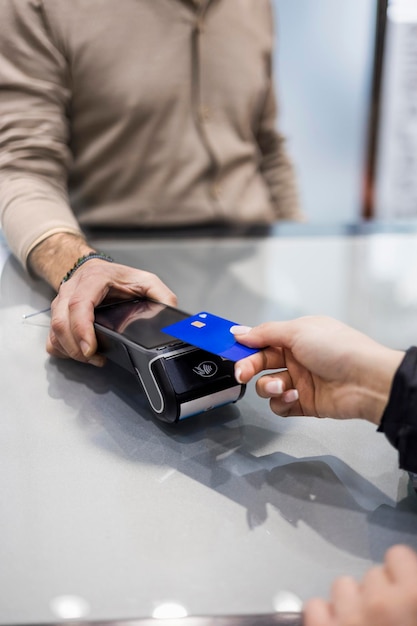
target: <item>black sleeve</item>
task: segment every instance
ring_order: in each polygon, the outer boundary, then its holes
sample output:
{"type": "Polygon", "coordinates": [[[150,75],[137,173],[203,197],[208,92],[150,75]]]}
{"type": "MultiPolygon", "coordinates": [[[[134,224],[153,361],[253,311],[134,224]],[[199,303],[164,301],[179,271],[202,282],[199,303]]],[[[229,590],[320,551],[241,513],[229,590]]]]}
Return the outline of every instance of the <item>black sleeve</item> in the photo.
{"type": "Polygon", "coordinates": [[[413,473],[417,473],[417,347],[411,347],[407,351],[394,377],[389,400],[382,417],[378,431],[383,432],[389,441],[399,451],[399,467],[413,473]]]}

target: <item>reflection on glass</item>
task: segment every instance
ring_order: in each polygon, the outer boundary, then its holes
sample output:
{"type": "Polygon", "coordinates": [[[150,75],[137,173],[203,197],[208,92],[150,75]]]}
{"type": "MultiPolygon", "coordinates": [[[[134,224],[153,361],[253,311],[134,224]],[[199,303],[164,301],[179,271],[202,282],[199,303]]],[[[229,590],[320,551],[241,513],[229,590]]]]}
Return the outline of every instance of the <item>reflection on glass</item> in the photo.
{"type": "Polygon", "coordinates": [[[300,598],[292,592],[282,590],[277,593],[273,599],[273,605],[274,609],[277,613],[288,612],[290,613],[293,612],[297,613],[302,611],[302,602],[300,598]]]}
{"type": "Polygon", "coordinates": [[[153,612],[152,617],[158,619],[170,619],[187,617],[187,610],[181,605],[177,603],[171,602],[167,602],[157,606],[153,612]]]}
{"type": "Polygon", "coordinates": [[[76,619],[86,617],[90,611],[89,603],[81,597],[72,595],[61,595],[63,596],[58,596],[52,599],[50,603],[50,607],[53,614],[59,618],[64,619],[76,619]]]}

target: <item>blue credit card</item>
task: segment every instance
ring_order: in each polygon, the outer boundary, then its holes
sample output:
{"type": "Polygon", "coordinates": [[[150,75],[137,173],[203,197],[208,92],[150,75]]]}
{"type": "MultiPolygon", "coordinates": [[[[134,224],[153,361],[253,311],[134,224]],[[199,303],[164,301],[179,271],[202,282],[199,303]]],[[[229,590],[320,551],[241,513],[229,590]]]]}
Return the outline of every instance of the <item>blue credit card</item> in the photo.
{"type": "Polygon", "coordinates": [[[237,361],[259,351],[260,350],[247,347],[237,342],[234,336],[230,331],[231,327],[237,325],[236,323],[206,312],[201,312],[161,329],[165,333],[170,335],[185,342],[229,360],[237,361]]]}

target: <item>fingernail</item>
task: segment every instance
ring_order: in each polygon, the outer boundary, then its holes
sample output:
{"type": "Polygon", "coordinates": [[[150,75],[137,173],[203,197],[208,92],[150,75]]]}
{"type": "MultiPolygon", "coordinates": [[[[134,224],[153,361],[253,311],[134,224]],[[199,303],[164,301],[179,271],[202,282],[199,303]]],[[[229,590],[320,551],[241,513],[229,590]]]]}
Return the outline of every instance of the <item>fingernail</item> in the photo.
{"type": "Polygon", "coordinates": [[[240,368],[236,368],[234,373],[236,381],[241,384],[242,384],[241,375],[242,373],[240,368]]]}
{"type": "Polygon", "coordinates": [[[282,394],[284,389],[283,383],[281,379],[275,379],[277,380],[272,380],[267,382],[265,385],[265,391],[269,394],[274,395],[278,394],[282,394]]]}
{"type": "Polygon", "coordinates": [[[297,401],[299,398],[299,394],[297,389],[293,389],[289,390],[283,394],[283,401],[287,403],[291,403],[297,401]]]}
{"type": "Polygon", "coordinates": [[[91,351],[91,347],[90,346],[85,340],[81,340],[80,343],[80,347],[82,352],[85,357],[88,357],[91,351]]]}
{"type": "Polygon", "coordinates": [[[246,326],[235,325],[230,328],[230,332],[234,334],[243,334],[248,333],[251,329],[251,327],[247,326],[246,326]]]}
{"type": "Polygon", "coordinates": [[[88,363],[97,367],[102,367],[104,364],[105,360],[101,357],[97,355],[95,355],[88,360],[88,363]]]}

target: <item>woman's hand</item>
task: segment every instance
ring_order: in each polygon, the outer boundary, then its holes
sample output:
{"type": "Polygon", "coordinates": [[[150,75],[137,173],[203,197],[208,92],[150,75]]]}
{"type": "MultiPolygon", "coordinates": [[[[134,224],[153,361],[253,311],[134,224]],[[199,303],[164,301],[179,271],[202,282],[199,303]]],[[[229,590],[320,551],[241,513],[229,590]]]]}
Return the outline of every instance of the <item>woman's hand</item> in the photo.
{"type": "Polygon", "coordinates": [[[256,383],[257,393],[264,398],[269,398],[272,411],[280,416],[303,415],[344,419],[351,418],[364,418],[378,425],[388,399],[394,374],[404,356],[403,352],[386,348],[365,335],[342,323],[328,317],[311,316],[284,322],[269,322],[252,329],[237,326],[232,329],[238,342],[251,347],[265,348],[259,352],[236,363],[235,375],[240,382],[245,383],[264,370],[282,370],[262,375],[256,383]]]}

